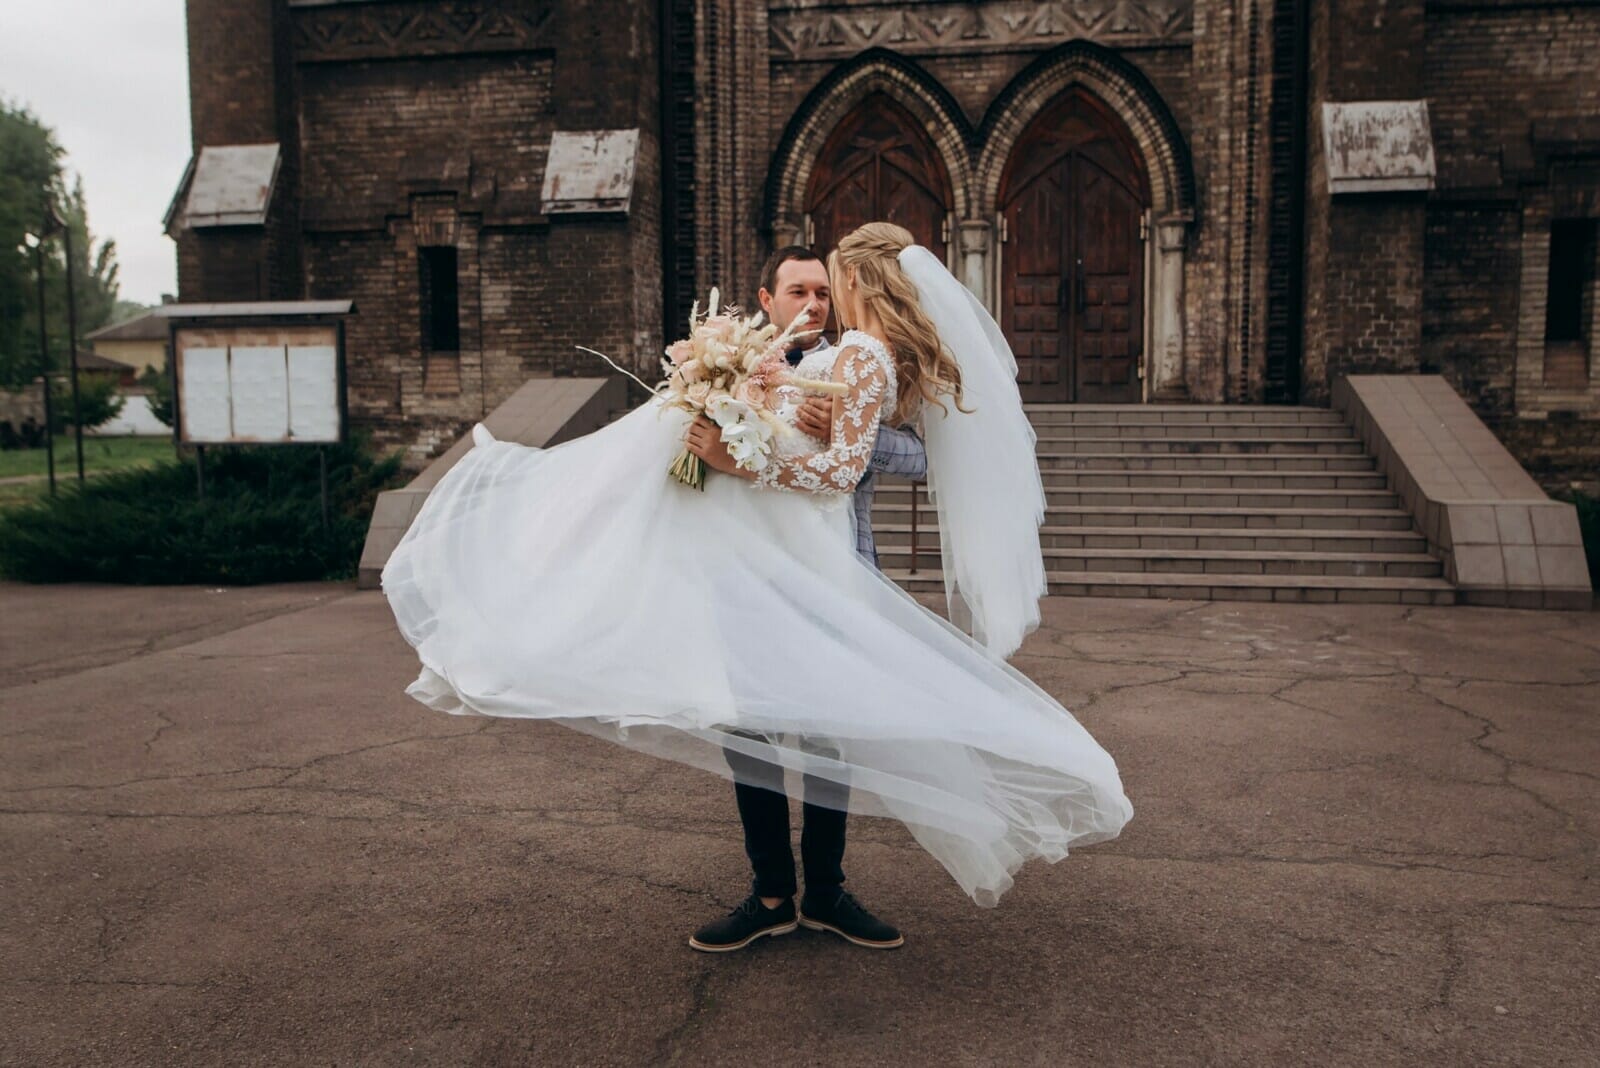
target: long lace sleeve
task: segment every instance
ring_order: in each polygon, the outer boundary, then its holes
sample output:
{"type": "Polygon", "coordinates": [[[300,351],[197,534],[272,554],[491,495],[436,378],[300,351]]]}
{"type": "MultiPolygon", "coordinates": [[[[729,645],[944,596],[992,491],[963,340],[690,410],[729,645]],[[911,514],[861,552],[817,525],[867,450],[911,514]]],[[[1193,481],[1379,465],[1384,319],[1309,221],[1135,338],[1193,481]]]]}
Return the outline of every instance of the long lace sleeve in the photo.
{"type": "Polygon", "coordinates": [[[850,387],[832,427],[831,443],[828,448],[808,455],[773,460],[757,475],[756,484],[763,487],[835,496],[852,494],[867,469],[879,428],[880,411],[888,392],[889,376],[883,361],[865,348],[853,346],[842,351],[836,366],[838,379],[850,387]]]}

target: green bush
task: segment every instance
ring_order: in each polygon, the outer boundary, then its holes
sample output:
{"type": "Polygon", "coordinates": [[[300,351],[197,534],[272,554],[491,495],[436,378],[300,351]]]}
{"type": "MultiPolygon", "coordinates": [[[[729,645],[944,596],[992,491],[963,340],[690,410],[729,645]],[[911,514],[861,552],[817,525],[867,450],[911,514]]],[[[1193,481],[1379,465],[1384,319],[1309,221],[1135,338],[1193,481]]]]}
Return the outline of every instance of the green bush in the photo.
{"type": "Polygon", "coordinates": [[[1557,498],[1573,503],[1577,512],[1592,584],[1596,590],[1600,590],[1600,499],[1576,490],[1557,494],[1557,498]]]}
{"type": "Polygon", "coordinates": [[[198,498],[194,458],[94,478],[57,496],[0,515],[0,573],[14,579],[35,582],[98,581],[137,584],[254,584],[270,582],[348,578],[354,575],[376,495],[398,481],[399,453],[375,462],[359,442],[328,447],[329,530],[323,531],[316,446],[213,448],[205,456],[205,499],[198,498]]]}

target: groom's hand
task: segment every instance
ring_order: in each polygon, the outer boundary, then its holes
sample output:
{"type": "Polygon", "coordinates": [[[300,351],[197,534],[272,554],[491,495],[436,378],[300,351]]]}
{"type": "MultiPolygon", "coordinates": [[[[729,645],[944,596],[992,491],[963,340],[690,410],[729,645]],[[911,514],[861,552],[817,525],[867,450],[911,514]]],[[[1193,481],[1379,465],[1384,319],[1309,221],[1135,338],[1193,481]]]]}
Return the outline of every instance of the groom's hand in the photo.
{"type": "Polygon", "coordinates": [[[831,444],[833,408],[832,398],[827,397],[809,396],[799,408],[796,418],[796,427],[826,444],[831,444]]]}
{"type": "Polygon", "coordinates": [[[755,474],[740,468],[729,452],[726,443],[722,441],[720,427],[701,414],[690,424],[685,437],[686,446],[691,453],[697,456],[713,469],[734,475],[749,480],[754,480],[755,474]]]}

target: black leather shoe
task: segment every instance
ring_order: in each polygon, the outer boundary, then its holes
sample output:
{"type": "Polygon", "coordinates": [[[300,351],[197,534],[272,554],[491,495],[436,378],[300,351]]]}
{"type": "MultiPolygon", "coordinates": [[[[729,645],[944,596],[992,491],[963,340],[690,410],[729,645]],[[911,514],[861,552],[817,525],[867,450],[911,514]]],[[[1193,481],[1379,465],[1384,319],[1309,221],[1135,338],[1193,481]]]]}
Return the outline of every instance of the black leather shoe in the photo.
{"type": "Polygon", "coordinates": [[[808,892],[801,902],[798,923],[810,929],[832,932],[859,946],[876,949],[892,949],[902,946],[905,940],[898,929],[876,918],[855,900],[850,893],[840,890],[835,890],[819,896],[814,896],[808,892]]]}
{"type": "Polygon", "coordinates": [[[785,899],[778,907],[770,909],[764,907],[759,896],[752,894],[727,916],[704,926],[689,938],[689,945],[694,949],[705,952],[726,952],[743,948],[763,936],[774,936],[792,933],[798,927],[793,899],[785,899]]]}

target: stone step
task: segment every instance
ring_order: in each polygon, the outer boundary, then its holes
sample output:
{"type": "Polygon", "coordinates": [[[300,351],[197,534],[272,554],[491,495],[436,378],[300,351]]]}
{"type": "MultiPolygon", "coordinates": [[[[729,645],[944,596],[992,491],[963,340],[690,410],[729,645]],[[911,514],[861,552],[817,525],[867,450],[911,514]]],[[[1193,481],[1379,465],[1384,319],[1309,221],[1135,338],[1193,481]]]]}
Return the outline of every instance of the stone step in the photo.
{"type": "MultiPolygon", "coordinates": [[[[1165,574],[1258,575],[1282,577],[1315,576],[1429,578],[1442,576],[1442,563],[1435,557],[1417,553],[1380,553],[1185,549],[1047,548],[1043,550],[1045,569],[1052,574],[1101,572],[1165,574]]],[[[910,568],[910,547],[879,547],[879,564],[885,570],[910,568]]],[[[919,564],[938,563],[938,557],[919,552],[919,564]]]]}
{"type": "MultiPolygon", "coordinates": [[[[1079,527],[1088,530],[1135,527],[1156,530],[1224,529],[1261,531],[1336,530],[1395,532],[1414,530],[1411,514],[1396,507],[1360,508],[1337,507],[1315,508],[1172,506],[1158,507],[1125,504],[1111,505],[1062,505],[1047,500],[1046,525],[1056,527],[1079,527]]],[[[902,493],[899,500],[885,500],[885,493],[880,491],[872,513],[874,526],[904,524],[909,531],[910,513],[909,499],[902,493]]],[[[919,529],[934,529],[938,512],[924,498],[920,507],[919,529]]]]}
{"type": "MultiPolygon", "coordinates": [[[[1310,487],[1289,488],[1158,484],[1132,486],[1068,487],[1049,484],[1047,479],[1047,506],[1052,508],[1066,506],[1143,506],[1149,508],[1191,507],[1212,510],[1223,508],[1300,509],[1356,508],[1398,509],[1400,497],[1387,489],[1310,487]]],[[[910,487],[886,485],[877,490],[883,504],[910,504],[910,487]]],[[[927,507],[927,497],[925,489],[917,491],[919,500],[927,507]]]]}
{"type": "Polygon", "coordinates": [[[1171,453],[1123,451],[1087,452],[1045,451],[1042,447],[1037,456],[1041,471],[1093,470],[1130,470],[1198,472],[1369,472],[1375,469],[1375,458],[1362,454],[1327,454],[1311,452],[1251,453],[1171,453]]]}
{"type": "MultiPolygon", "coordinates": [[[[1312,575],[1167,574],[1103,572],[1047,572],[1050,594],[1068,596],[1114,596],[1196,600],[1250,600],[1255,601],[1396,603],[1446,605],[1456,603],[1455,587],[1443,579],[1312,575]]],[[[914,593],[943,593],[942,573],[935,567],[911,575],[904,569],[885,570],[886,575],[914,593]]]]}
{"type": "Polygon", "coordinates": [[[1039,438],[1055,440],[1066,438],[1101,437],[1149,439],[1172,438],[1205,439],[1267,438],[1330,441],[1356,440],[1353,429],[1343,423],[1312,423],[1292,421],[1242,423],[1170,423],[1158,420],[1139,422],[1051,422],[1034,420],[1033,425],[1039,438]]]}
{"type": "MultiPolygon", "coordinates": [[[[1153,551],[1178,549],[1244,551],[1250,552],[1427,554],[1427,540],[1414,530],[1247,529],[1218,527],[1047,526],[1040,529],[1040,545],[1046,549],[1090,548],[1153,551]]],[[[875,523],[874,534],[879,549],[908,547],[912,537],[909,523],[875,523]]],[[[925,564],[931,551],[937,557],[939,542],[939,531],[935,524],[919,524],[918,536],[919,554],[925,564]]]]}
{"type": "Polygon", "coordinates": [[[1036,425],[1077,424],[1175,425],[1180,424],[1236,425],[1257,424],[1345,425],[1342,413],[1330,409],[1307,407],[1224,405],[1075,405],[1027,404],[1024,411],[1036,425]]]}
{"type": "Polygon", "coordinates": [[[1036,428],[1038,432],[1038,452],[1055,454],[1078,453],[1146,453],[1156,455],[1275,455],[1287,453],[1300,454],[1359,456],[1366,455],[1363,443],[1353,436],[1320,439],[1255,437],[1153,438],[1089,436],[1050,433],[1050,428],[1036,428]]]}
{"type": "Polygon", "coordinates": [[[1387,477],[1375,470],[1350,472],[1346,471],[1212,470],[1154,470],[1098,467],[1052,468],[1040,470],[1047,493],[1065,489],[1122,488],[1137,490],[1152,488],[1214,488],[1341,489],[1382,490],[1387,488],[1387,477]]]}

